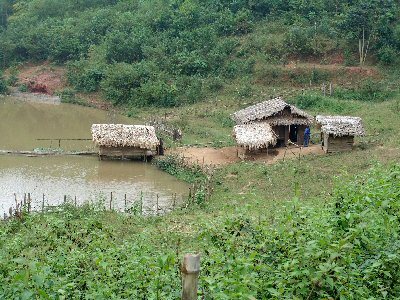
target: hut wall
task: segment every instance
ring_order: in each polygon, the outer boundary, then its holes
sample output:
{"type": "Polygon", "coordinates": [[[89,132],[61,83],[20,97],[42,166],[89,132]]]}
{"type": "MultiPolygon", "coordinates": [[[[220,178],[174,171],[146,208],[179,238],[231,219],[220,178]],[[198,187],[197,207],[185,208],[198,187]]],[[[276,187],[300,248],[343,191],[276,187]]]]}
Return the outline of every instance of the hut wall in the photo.
{"type": "Polygon", "coordinates": [[[332,135],[324,135],[324,151],[327,153],[332,153],[352,150],[354,142],[354,136],[348,136],[336,137],[332,135]]]}
{"type": "MultiPolygon", "coordinates": [[[[99,156],[101,157],[118,158],[133,158],[148,155],[151,150],[149,149],[145,149],[134,147],[110,147],[100,146],[99,149],[99,156]]],[[[155,154],[155,151],[152,151],[153,155],[155,154]]]]}
{"type": "Polygon", "coordinates": [[[272,129],[276,135],[277,137],[278,142],[276,146],[278,147],[282,146],[286,146],[289,139],[289,126],[279,125],[277,126],[273,126],[272,129]]]}

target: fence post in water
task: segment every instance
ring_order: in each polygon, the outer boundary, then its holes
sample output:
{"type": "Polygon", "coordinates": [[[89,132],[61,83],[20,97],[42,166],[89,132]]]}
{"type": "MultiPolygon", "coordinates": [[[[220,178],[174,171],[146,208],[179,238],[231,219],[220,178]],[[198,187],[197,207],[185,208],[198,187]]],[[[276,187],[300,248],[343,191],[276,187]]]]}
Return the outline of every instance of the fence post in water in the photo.
{"type": "Polygon", "coordinates": [[[128,211],[127,210],[127,196],[125,193],[124,198],[124,206],[125,204],[124,208],[124,212],[128,211]]]}
{"type": "Polygon", "coordinates": [[[113,192],[111,192],[110,195],[110,204],[109,207],[111,211],[112,209],[112,204],[113,196],[113,192]]]}
{"type": "Polygon", "coordinates": [[[198,279],[200,270],[200,254],[185,254],[181,268],[182,278],[182,300],[197,300],[198,283],[198,279]]]}
{"type": "Polygon", "coordinates": [[[64,201],[63,199],[64,206],[66,204],[67,200],[66,195],[64,195],[64,201]]]}
{"type": "Polygon", "coordinates": [[[75,195],[74,200],[74,205],[76,208],[77,204],[77,199],[75,195]]]}

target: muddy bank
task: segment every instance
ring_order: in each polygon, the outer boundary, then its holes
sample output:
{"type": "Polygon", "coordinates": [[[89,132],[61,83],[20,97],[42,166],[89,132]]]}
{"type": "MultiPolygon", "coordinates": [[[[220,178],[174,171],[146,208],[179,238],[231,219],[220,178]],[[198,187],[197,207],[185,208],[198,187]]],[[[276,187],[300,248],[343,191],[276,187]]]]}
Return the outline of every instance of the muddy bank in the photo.
{"type": "Polygon", "coordinates": [[[49,95],[38,93],[27,93],[15,91],[13,92],[9,95],[17,100],[18,100],[26,102],[31,102],[45,104],[59,105],[61,103],[61,99],[59,96],[49,95]]]}

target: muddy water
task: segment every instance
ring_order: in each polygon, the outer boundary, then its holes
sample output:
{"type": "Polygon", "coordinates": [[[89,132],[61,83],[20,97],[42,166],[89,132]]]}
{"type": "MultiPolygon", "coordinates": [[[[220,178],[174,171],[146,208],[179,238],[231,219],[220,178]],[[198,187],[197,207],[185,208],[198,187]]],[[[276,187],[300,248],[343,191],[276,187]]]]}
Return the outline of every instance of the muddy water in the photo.
{"type": "MultiPolygon", "coordinates": [[[[128,208],[142,198],[144,210],[153,211],[157,208],[157,199],[161,208],[166,209],[171,208],[174,201],[177,205],[188,195],[188,186],[156,168],[150,164],[136,161],[100,161],[95,157],[59,156],[49,156],[31,157],[2,155],[0,159],[0,212],[2,217],[11,205],[15,205],[15,196],[22,201],[25,193],[31,193],[34,206],[38,209],[42,207],[43,194],[45,201],[45,205],[56,205],[62,203],[65,194],[68,200],[75,201],[79,204],[87,201],[102,202],[104,206],[109,207],[111,195],[113,193],[112,208],[124,210],[126,194],[128,208]]],[[[132,119],[94,109],[65,104],[56,105],[22,102],[8,98],[0,98],[0,149],[9,150],[32,150],[36,148],[58,148],[58,142],[42,141],[37,141],[38,138],[90,138],[90,126],[94,123],[102,123],[119,122],[133,125],[132,119]]],[[[91,141],[81,141],[77,142],[61,141],[61,148],[67,150],[83,150],[94,149],[91,141]]]]}

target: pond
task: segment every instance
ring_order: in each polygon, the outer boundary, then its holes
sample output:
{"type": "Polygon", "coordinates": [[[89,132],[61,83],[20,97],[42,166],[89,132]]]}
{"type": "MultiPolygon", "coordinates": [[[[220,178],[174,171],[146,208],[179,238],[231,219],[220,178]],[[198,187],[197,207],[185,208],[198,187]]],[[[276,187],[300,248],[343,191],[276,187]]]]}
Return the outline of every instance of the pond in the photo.
{"type": "MultiPolygon", "coordinates": [[[[15,206],[15,198],[19,201],[23,200],[25,194],[30,193],[33,207],[39,211],[44,201],[46,207],[60,204],[66,199],[78,205],[88,201],[99,203],[105,207],[109,208],[110,202],[113,209],[123,210],[127,208],[137,207],[140,202],[144,212],[151,213],[162,212],[172,209],[174,205],[178,205],[188,196],[189,186],[150,164],[138,161],[124,161],[120,160],[106,161],[99,161],[96,156],[76,156],[58,155],[29,157],[25,156],[0,155],[0,210],[1,216],[9,210],[10,206],[15,206]]],[[[96,109],[66,104],[55,105],[26,102],[22,102],[15,98],[3,97],[0,101],[0,150],[26,150],[58,148],[58,142],[37,140],[49,138],[60,139],[91,138],[90,128],[93,123],[117,123],[134,124],[133,120],[117,114],[96,109]]],[[[94,150],[92,141],[61,141],[61,149],[71,151],[94,150]]]]}

